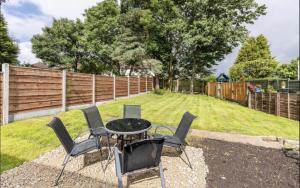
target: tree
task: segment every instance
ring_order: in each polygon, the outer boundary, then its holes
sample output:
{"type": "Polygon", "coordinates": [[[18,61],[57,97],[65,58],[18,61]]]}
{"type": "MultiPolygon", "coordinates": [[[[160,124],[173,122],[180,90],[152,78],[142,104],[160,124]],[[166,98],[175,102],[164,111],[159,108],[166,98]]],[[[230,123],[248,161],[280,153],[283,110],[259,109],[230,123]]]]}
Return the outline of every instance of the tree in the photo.
{"type": "Polygon", "coordinates": [[[83,34],[83,26],[80,20],[78,19],[74,21],[63,18],[58,20],[54,19],[51,27],[46,27],[42,29],[42,34],[34,35],[32,39],[31,38],[33,52],[45,63],[50,67],[59,67],[63,69],[74,70],[72,71],[78,72],[79,66],[84,63],[88,56],[84,50],[84,47],[80,44],[80,39],[83,34]]]}
{"type": "Polygon", "coordinates": [[[242,63],[247,61],[251,61],[259,59],[270,59],[272,58],[270,50],[270,47],[267,40],[265,36],[261,34],[255,38],[256,37],[251,37],[246,40],[242,46],[240,50],[237,58],[235,62],[235,64],[242,63]]]}
{"type": "Polygon", "coordinates": [[[276,72],[276,76],[280,77],[278,78],[287,79],[297,79],[297,71],[298,67],[299,57],[297,59],[293,59],[290,64],[282,64],[278,66],[276,72]]]}
{"type": "Polygon", "coordinates": [[[246,38],[248,32],[244,24],[251,24],[261,15],[265,14],[266,7],[264,5],[260,6],[253,0],[238,1],[230,0],[228,1],[184,1],[184,5],[181,7],[183,16],[185,23],[185,29],[183,39],[184,50],[186,58],[184,63],[189,65],[191,83],[190,92],[193,93],[193,86],[194,80],[198,72],[206,68],[210,68],[232,51],[238,44],[246,38]]]}
{"type": "Polygon", "coordinates": [[[158,60],[154,59],[149,59],[142,61],[149,66],[151,71],[154,73],[156,81],[155,79],[155,88],[156,90],[159,89],[159,77],[162,73],[163,71],[163,67],[162,63],[158,60]]]}
{"type": "Polygon", "coordinates": [[[252,37],[248,38],[248,40],[244,42],[240,50],[237,58],[234,64],[230,69],[230,76],[232,80],[256,79],[257,78],[265,78],[274,76],[276,68],[278,63],[272,56],[269,48],[270,48],[267,40],[262,34],[257,37],[252,37]]]}
{"type": "Polygon", "coordinates": [[[130,72],[129,74],[130,76],[134,68],[143,67],[143,60],[147,59],[147,56],[144,42],[145,38],[145,34],[143,26],[145,25],[144,20],[145,12],[139,8],[129,9],[127,12],[123,10],[119,20],[119,33],[116,37],[116,39],[113,45],[114,50],[112,54],[112,58],[120,63],[122,66],[130,68],[130,72]]]}
{"type": "Polygon", "coordinates": [[[247,79],[258,79],[270,77],[274,76],[275,71],[278,64],[277,60],[271,59],[255,59],[257,60],[242,62],[244,63],[237,64],[231,67],[230,71],[230,75],[231,79],[235,81],[247,79]]]}
{"type": "Polygon", "coordinates": [[[120,12],[120,8],[115,0],[105,0],[90,8],[85,11],[84,31],[83,42],[86,47],[87,54],[89,54],[92,61],[86,65],[92,68],[97,67],[97,73],[109,72],[111,71],[116,74],[120,74],[121,65],[118,61],[113,59],[112,55],[114,50],[114,44],[120,32],[119,20],[120,12]]]}
{"type": "Polygon", "coordinates": [[[14,64],[18,64],[17,55],[19,51],[18,47],[16,43],[12,41],[13,40],[9,37],[7,29],[7,24],[4,19],[4,17],[0,11],[0,60],[1,66],[3,63],[14,64]]]}

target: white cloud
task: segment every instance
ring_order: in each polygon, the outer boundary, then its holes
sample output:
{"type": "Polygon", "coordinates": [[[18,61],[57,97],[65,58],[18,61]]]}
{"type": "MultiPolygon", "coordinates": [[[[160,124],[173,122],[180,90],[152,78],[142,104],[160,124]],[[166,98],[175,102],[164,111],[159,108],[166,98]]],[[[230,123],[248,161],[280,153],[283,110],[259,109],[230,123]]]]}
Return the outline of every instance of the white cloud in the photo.
{"type": "Polygon", "coordinates": [[[44,15],[24,15],[22,17],[6,13],[4,7],[3,13],[8,24],[8,29],[10,36],[19,43],[20,52],[18,56],[18,60],[22,63],[28,63],[32,64],[40,61],[36,57],[32,52],[32,45],[30,41],[33,35],[41,32],[41,29],[47,25],[51,24],[53,18],[63,18],[61,17],[72,19],[83,18],[82,14],[84,13],[84,10],[94,5],[98,2],[100,2],[100,0],[44,0],[11,0],[7,1],[5,5],[17,6],[21,6],[25,2],[29,2],[34,4],[38,6],[43,14],[44,15]]]}
{"type": "MultiPolygon", "coordinates": [[[[267,13],[265,16],[261,16],[253,25],[248,26],[251,36],[256,36],[262,34],[266,36],[269,42],[271,51],[273,56],[282,63],[290,62],[290,60],[299,56],[299,0],[286,0],[282,1],[278,0],[256,0],[260,4],[266,4],[267,8],[267,13]]],[[[216,66],[217,70],[216,73],[218,74],[223,72],[228,73],[229,69],[234,62],[237,56],[239,48],[236,48],[233,53],[228,55],[224,60],[220,62],[218,66],[216,66]]]]}
{"type": "Polygon", "coordinates": [[[36,63],[40,61],[38,58],[36,58],[35,54],[32,53],[32,46],[31,42],[22,42],[18,44],[19,46],[20,52],[18,58],[18,60],[22,63],[29,63],[31,64],[36,63]]]}
{"type": "Polygon", "coordinates": [[[21,17],[9,14],[7,14],[4,10],[4,15],[6,20],[8,24],[8,29],[10,36],[11,36],[16,40],[21,41],[21,42],[30,40],[33,35],[41,32],[41,29],[50,23],[52,19],[48,17],[42,15],[40,16],[21,17]]]}
{"type": "Polygon", "coordinates": [[[85,9],[89,8],[92,6],[96,5],[96,3],[102,1],[100,0],[50,0],[11,0],[6,3],[9,5],[19,5],[23,2],[29,2],[34,4],[38,6],[45,15],[56,18],[68,18],[70,19],[83,18],[82,14],[83,14],[85,9]]]}

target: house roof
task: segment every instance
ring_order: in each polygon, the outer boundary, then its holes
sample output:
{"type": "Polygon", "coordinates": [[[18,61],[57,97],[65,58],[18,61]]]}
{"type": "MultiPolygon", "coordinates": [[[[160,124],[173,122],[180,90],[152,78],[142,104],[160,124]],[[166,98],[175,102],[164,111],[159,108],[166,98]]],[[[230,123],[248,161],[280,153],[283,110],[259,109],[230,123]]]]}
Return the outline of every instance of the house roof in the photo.
{"type": "Polygon", "coordinates": [[[228,82],[230,78],[229,79],[229,75],[228,77],[225,73],[221,73],[216,79],[217,82],[228,82]]]}

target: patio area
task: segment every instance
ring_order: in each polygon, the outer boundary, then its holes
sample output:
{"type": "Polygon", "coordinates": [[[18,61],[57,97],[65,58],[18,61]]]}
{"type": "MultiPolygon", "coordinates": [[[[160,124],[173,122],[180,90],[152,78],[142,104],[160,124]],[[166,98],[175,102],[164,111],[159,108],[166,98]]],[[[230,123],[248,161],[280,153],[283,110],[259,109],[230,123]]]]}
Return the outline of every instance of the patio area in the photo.
{"type": "MultiPolygon", "coordinates": [[[[102,157],[99,151],[94,151],[72,159],[66,167],[64,174],[59,182],[59,187],[117,187],[118,185],[115,169],[115,162],[111,161],[104,173],[101,166],[105,167],[108,152],[107,148],[104,148],[102,157]]],[[[66,155],[62,145],[56,149],[43,155],[32,161],[24,163],[24,164],[5,173],[1,174],[1,186],[6,187],[53,187],[56,178],[61,168],[61,163],[66,155]]],[[[205,179],[208,173],[208,168],[204,161],[204,157],[202,149],[188,146],[186,150],[192,163],[193,169],[192,169],[178,157],[172,149],[165,148],[161,157],[166,183],[166,187],[205,187],[206,183],[205,179]]],[[[155,170],[142,172],[123,178],[124,187],[160,187],[159,171],[155,170]]],[[[78,140],[86,139],[87,136],[82,137],[78,140]]]]}

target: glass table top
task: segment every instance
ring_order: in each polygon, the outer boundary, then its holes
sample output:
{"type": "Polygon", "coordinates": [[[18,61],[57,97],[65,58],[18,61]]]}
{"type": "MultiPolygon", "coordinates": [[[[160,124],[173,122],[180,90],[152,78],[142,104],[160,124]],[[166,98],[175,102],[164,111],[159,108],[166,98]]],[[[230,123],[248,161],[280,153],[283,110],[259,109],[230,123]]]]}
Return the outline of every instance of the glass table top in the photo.
{"type": "Polygon", "coordinates": [[[109,132],[117,134],[128,134],[126,135],[133,134],[137,134],[142,133],[146,131],[151,128],[151,124],[149,121],[142,119],[128,118],[124,118],[126,119],[119,119],[113,120],[107,123],[105,127],[107,128],[109,132]]]}

